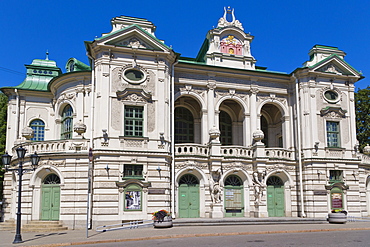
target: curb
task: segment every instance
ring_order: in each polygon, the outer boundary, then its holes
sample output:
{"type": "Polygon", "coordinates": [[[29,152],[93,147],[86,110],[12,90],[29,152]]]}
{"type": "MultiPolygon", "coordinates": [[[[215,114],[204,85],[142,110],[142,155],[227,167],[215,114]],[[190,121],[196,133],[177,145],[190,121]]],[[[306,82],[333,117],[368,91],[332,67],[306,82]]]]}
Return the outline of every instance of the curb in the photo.
{"type": "Polygon", "coordinates": [[[124,239],[99,240],[86,241],[66,243],[60,243],[40,245],[24,246],[25,247],[53,247],[70,246],[81,245],[94,244],[98,244],[118,242],[126,242],[133,241],[152,240],[162,239],[181,238],[200,237],[223,236],[248,235],[269,234],[299,233],[310,232],[320,232],[343,231],[353,231],[370,230],[370,228],[341,228],[337,229],[321,229],[299,230],[273,231],[267,231],[245,232],[241,232],[219,233],[215,233],[193,234],[180,234],[172,235],[158,236],[124,239]]]}

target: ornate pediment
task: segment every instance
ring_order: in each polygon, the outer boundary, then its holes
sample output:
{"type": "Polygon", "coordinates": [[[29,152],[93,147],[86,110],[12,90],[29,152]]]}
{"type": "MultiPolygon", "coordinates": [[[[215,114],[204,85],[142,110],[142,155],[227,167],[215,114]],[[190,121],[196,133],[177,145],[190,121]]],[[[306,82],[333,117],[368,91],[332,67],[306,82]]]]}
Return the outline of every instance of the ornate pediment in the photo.
{"type": "Polygon", "coordinates": [[[102,37],[96,41],[109,45],[113,45],[117,47],[124,47],[136,49],[154,50],[159,51],[168,51],[171,49],[163,43],[165,42],[158,39],[152,35],[147,32],[143,29],[136,25],[133,25],[102,37]]]}
{"type": "Polygon", "coordinates": [[[341,76],[341,75],[360,76],[361,76],[361,73],[356,70],[340,57],[338,55],[334,54],[330,56],[325,58],[317,63],[309,67],[314,71],[324,73],[341,76]]]}
{"type": "Polygon", "coordinates": [[[333,107],[329,106],[320,110],[321,116],[324,116],[330,118],[344,118],[347,111],[342,109],[341,107],[333,107]]]}
{"type": "Polygon", "coordinates": [[[114,44],[114,45],[119,46],[127,47],[131,48],[135,48],[146,49],[153,50],[153,47],[149,45],[141,39],[137,37],[134,36],[134,37],[127,38],[123,40],[119,41],[115,43],[114,44]]]}
{"type": "Polygon", "coordinates": [[[129,101],[134,102],[151,102],[152,100],[152,96],[151,92],[148,92],[143,89],[137,88],[127,88],[122,91],[117,91],[116,93],[119,100],[129,101]]]}
{"type": "Polygon", "coordinates": [[[317,71],[327,73],[335,74],[340,75],[345,74],[340,68],[333,63],[328,63],[328,64],[322,67],[321,67],[315,71],[317,71]]]}

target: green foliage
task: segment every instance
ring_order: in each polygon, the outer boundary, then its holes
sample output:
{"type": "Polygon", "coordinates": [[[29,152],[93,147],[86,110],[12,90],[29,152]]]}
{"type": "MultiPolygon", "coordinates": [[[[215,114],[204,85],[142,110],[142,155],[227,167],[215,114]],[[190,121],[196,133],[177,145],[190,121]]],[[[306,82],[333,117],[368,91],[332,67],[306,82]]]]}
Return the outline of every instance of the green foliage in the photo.
{"type": "Polygon", "coordinates": [[[362,151],[364,146],[366,146],[366,144],[370,144],[370,87],[368,86],[367,88],[363,89],[359,89],[357,93],[355,93],[355,99],[356,117],[357,139],[359,142],[360,146],[360,150],[362,151]]]}
{"type": "MultiPolygon", "coordinates": [[[[8,100],[7,96],[2,93],[0,93],[0,155],[2,155],[5,153],[6,137],[7,117],[7,106],[8,100]]],[[[4,170],[2,169],[3,165],[0,158],[0,200],[2,199],[3,193],[3,184],[4,174],[4,170]]]]}

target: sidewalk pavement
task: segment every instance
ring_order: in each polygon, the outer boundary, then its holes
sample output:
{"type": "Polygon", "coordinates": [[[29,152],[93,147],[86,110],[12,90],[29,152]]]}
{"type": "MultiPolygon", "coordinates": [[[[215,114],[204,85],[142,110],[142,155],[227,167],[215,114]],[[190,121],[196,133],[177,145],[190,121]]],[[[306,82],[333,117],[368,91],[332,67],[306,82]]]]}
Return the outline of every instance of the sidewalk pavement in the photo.
{"type": "Polygon", "coordinates": [[[97,232],[94,230],[89,230],[87,238],[86,234],[86,230],[70,230],[58,232],[44,233],[26,232],[22,233],[22,238],[24,242],[19,244],[12,244],[15,233],[12,231],[0,231],[0,246],[34,246],[41,247],[76,246],[86,244],[93,244],[119,242],[133,241],[153,239],[183,238],[192,237],[237,235],[292,233],[331,231],[370,230],[370,222],[348,222],[345,224],[331,224],[327,223],[321,224],[289,224],[257,225],[207,226],[176,226],[172,228],[156,228],[150,227],[133,229],[117,230],[105,232],[97,232]]]}

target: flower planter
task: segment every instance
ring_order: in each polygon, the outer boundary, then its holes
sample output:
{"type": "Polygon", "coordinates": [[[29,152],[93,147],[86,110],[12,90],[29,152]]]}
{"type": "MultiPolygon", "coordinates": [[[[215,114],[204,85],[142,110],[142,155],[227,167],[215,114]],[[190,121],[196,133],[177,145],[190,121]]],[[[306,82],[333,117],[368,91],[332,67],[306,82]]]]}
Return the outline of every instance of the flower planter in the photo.
{"type": "Polygon", "coordinates": [[[347,222],[347,215],[346,213],[342,213],[338,212],[339,213],[329,213],[328,215],[328,219],[329,223],[332,223],[343,224],[347,222]]]}
{"type": "Polygon", "coordinates": [[[162,219],[164,220],[154,220],[154,223],[153,224],[155,228],[169,228],[173,226],[172,219],[172,217],[170,216],[166,216],[162,219]]]}

